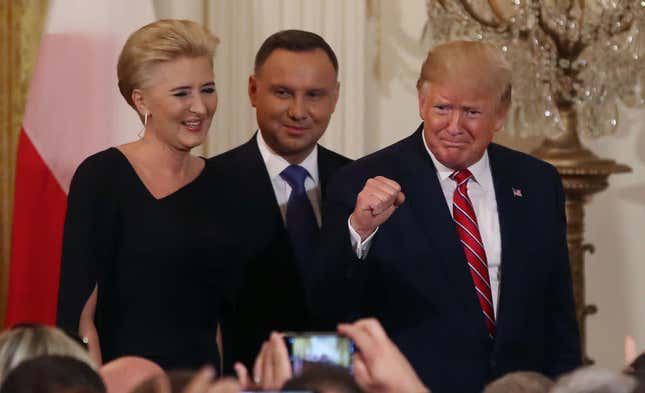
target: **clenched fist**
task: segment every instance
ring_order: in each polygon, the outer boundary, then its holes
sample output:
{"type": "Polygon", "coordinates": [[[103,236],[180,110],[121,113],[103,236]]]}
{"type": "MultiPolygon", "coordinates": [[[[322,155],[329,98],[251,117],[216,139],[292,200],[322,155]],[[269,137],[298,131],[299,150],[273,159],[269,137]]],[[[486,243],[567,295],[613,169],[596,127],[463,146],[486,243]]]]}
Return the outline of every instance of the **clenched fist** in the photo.
{"type": "Polygon", "coordinates": [[[392,215],[396,208],[402,204],[405,200],[405,196],[397,182],[382,176],[378,176],[373,178],[368,179],[362,191],[358,194],[355,209],[350,218],[350,224],[363,240],[369,236],[392,215]]]}

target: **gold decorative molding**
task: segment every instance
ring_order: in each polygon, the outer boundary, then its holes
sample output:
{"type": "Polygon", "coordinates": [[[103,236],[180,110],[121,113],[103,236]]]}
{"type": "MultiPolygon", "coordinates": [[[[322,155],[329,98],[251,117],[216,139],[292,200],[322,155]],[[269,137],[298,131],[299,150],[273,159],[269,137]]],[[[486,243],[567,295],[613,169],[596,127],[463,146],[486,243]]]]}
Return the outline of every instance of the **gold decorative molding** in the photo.
{"type": "Polygon", "coordinates": [[[631,168],[625,165],[617,163],[613,160],[600,158],[588,149],[581,145],[577,130],[578,122],[578,113],[573,108],[562,106],[560,110],[565,131],[555,138],[546,138],[540,146],[532,153],[555,166],[561,176],[566,198],[567,237],[577,318],[580,328],[582,355],[583,364],[590,364],[594,362],[588,355],[586,345],[587,341],[586,320],[587,316],[597,313],[597,307],[586,303],[585,294],[585,270],[584,259],[586,252],[594,253],[594,245],[584,242],[584,211],[585,205],[593,195],[604,190],[609,186],[608,177],[613,174],[631,172],[631,168]]]}
{"type": "Polygon", "coordinates": [[[18,142],[31,74],[35,63],[48,6],[49,0],[13,0],[0,2],[0,60],[0,110],[0,323],[4,324],[9,267],[16,155],[18,142]]]}

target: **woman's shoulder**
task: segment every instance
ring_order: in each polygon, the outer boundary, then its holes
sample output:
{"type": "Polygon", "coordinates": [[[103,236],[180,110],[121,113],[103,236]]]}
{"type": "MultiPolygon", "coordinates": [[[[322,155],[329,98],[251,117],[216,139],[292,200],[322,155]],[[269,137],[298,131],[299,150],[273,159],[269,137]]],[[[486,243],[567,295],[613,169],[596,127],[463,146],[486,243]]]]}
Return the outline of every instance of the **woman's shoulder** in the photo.
{"type": "Polygon", "coordinates": [[[118,148],[114,147],[110,147],[106,149],[93,154],[87,157],[83,160],[79,166],[79,168],[83,168],[87,167],[91,168],[95,168],[113,165],[120,160],[123,155],[118,148]]]}
{"type": "Polygon", "coordinates": [[[91,155],[84,159],[77,168],[72,179],[72,185],[80,183],[89,183],[94,184],[107,182],[109,179],[120,176],[118,174],[123,172],[119,169],[123,167],[124,156],[116,147],[111,147],[91,155]]]}

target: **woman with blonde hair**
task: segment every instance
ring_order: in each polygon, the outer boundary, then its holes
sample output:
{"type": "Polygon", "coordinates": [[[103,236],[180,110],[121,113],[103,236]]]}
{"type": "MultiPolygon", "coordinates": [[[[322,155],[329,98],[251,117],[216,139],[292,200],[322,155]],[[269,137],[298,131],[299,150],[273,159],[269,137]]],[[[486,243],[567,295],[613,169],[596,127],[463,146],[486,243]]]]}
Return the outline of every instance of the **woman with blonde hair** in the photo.
{"type": "Polygon", "coordinates": [[[87,364],[96,370],[96,366],[90,357],[86,349],[79,343],[62,331],[56,328],[35,324],[23,324],[15,326],[0,333],[0,386],[8,373],[21,363],[27,360],[43,355],[60,355],[73,357],[87,364]]]}
{"type": "MultiPolygon", "coordinates": [[[[121,52],[117,68],[120,92],[128,103],[139,115],[144,127],[142,137],[136,141],[102,151],[86,159],[76,171],[70,187],[64,233],[58,312],[58,324],[87,338],[92,355],[100,363],[127,355],[143,356],[166,368],[195,368],[207,363],[220,365],[216,336],[226,296],[220,288],[230,276],[220,242],[222,231],[216,227],[214,205],[207,197],[213,181],[203,158],[189,154],[192,149],[205,141],[218,100],[214,82],[213,59],[217,39],[202,26],[188,20],[161,20],[142,27],[130,36],[121,52]]],[[[132,130],[133,138],[139,130],[132,130]]]]}

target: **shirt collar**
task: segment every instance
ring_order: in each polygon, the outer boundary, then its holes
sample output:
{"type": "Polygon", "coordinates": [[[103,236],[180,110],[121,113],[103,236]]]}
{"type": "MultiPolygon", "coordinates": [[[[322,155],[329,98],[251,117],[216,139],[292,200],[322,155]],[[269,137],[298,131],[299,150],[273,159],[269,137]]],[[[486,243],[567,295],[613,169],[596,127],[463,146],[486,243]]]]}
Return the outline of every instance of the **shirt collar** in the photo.
{"type": "MultiPolygon", "coordinates": [[[[288,161],[271,149],[267,144],[263,137],[261,132],[258,130],[256,137],[256,139],[260,153],[267,169],[270,179],[273,180],[280,177],[280,173],[290,165],[288,161]]],[[[315,145],[312,151],[302,162],[298,164],[306,169],[310,177],[316,185],[319,183],[318,168],[318,146],[315,145]]]]}
{"type": "MultiPolygon", "coordinates": [[[[492,177],[489,164],[489,159],[487,151],[485,149],[483,156],[475,163],[468,168],[472,174],[475,181],[487,190],[488,185],[492,185],[492,177]]],[[[425,148],[432,160],[437,171],[440,182],[444,181],[455,171],[447,167],[438,160],[431,151],[428,146],[425,139],[424,133],[421,133],[421,137],[425,148]]]]}

